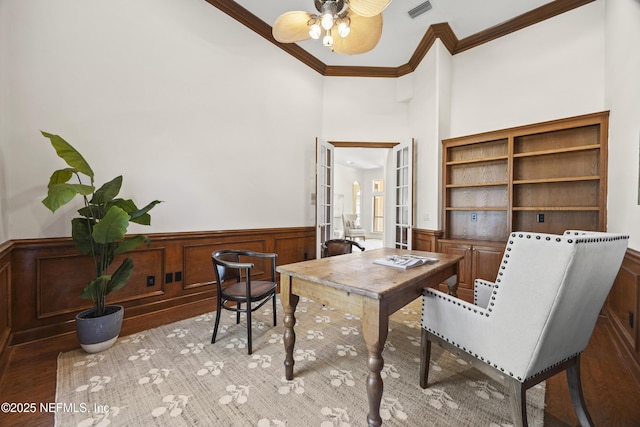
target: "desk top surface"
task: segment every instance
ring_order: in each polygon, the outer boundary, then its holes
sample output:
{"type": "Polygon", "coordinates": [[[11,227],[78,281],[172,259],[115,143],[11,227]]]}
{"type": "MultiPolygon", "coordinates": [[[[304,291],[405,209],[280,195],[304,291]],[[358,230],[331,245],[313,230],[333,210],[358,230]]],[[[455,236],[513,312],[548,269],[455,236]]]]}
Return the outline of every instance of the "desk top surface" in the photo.
{"type": "Polygon", "coordinates": [[[378,299],[385,295],[414,285],[460,261],[462,256],[448,254],[389,248],[381,248],[372,250],[318,259],[284,265],[277,267],[278,272],[289,276],[378,299]],[[439,261],[407,269],[375,264],[374,261],[389,256],[408,254],[437,258],[439,261]]]}

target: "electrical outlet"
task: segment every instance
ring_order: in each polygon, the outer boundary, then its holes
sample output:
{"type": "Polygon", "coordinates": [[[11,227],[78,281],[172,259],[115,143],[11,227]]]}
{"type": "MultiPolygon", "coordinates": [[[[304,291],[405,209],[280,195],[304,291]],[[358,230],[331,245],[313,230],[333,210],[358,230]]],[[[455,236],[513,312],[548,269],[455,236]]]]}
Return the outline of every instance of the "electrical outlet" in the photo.
{"type": "Polygon", "coordinates": [[[544,223],[544,214],[537,214],[536,217],[536,222],[540,223],[544,223]]]}
{"type": "Polygon", "coordinates": [[[182,273],[180,270],[179,272],[175,272],[175,281],[182,281],[182,273]]]}
{"type": "Polygon", "coordinates": [[[173,281],[173,273],[166,273],[165,278],[165,283],[172,283],[173,281]]]}
{"type": "Polygon", "coordinates": [[[149,276],[147,276],[147,287],[151,287],[155,285],[155,276],[151,275],[149,276]]]}
{"type": "Polygon", "coordinates": [[[471,220],[472,222],[476,222],[477,220],[477,213],[472,213],[471,216],[471,220]]]}

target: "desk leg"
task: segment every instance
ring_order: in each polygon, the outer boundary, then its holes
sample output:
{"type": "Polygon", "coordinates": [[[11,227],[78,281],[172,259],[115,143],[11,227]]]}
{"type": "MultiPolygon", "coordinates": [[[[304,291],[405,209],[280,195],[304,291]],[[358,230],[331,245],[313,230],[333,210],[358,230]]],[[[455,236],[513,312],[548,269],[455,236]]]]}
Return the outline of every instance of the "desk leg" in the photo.
{"type": "Polygon", "coordinates": [[[363,332],[364,338],[368,351],[367,365],[369,370],[366,387],[367,391],[369,406],[369,412],[367,418],[368,425],[371,427],[377,427],[382,425],[382,420],[380,416],[380,407],[383,391],[383,383],[381,374],[384,364],[382,353],[388,333],[388,317],[380,314],[380,308],[377,301],[370,304],[365,304],[365,313],[363,321],[363,332]]]}
{"type": "Polygon", "coordinates": [[[285,367],[285,376],[287,380],[293,380],[293,367],[294,365],[293,352],[295,344],[295,334],[294,327],[296,322],[295,315],[295,311],[299,300],[299,296],[291,293],[291,277],[283,274],[281,274],[281,301],[284,311],[284,325],[285,329],[283,337],[284,345],[286,354],[284,363],[285,367]]]}

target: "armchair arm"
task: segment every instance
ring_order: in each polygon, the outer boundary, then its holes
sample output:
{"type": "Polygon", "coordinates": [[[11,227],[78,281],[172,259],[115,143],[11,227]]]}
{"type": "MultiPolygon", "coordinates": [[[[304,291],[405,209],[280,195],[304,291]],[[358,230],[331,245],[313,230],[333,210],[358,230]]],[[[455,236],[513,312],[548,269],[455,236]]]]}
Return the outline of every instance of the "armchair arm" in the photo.
{"type": "Polygon", "coordinates": [[[504,373],[520,375],[525,371],[528,359],[522,355],[529,353],[532,347],[528,345],[521,348],[513,346],[513,337],[522,335],[518,325],[497,323],[494,313],[487,309],[448,295],[435,289],[425,289],[423,295],[422,322],[421,327],[436,336],[444,339],[453,345],[499,369],[504,369],[504,373]]]}
{"type": "Polygon", "coordinates": [[[474,304],[483,308],[487,308],[489,303],[490,298],[495,286],[495,283],[486,280],[480,279],[475,279],[474,284],[474,304]]]}
{"type": "Polygon", "coordinates": [[[423,290],[422,317],[422,327],[436,335],[445,337],[455,345],[465,348],[473,352],[480,353],[485,344],[485,335],[493,330],[488,310],[452,296],[431,287],[423,290]]]}

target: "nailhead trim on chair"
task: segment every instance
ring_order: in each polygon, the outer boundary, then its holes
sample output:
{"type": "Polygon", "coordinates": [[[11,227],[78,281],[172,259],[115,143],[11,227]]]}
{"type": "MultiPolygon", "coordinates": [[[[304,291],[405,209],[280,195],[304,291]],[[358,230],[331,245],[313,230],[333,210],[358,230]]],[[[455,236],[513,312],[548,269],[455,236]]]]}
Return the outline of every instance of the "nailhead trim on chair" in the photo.
{"type": "Polygon", "coordinates": [[[524,382],[533,378],[560,365],[569,360],[579,355],[581,353],[577,353],[557,362],[554,364],[530,376],[523,380],[521,376],[516,376],[511,372],[506,372],[504,368],[498,365],[487,360],[485,361],[484,357],[480,356],[476,353],[470,351],[433,330],[429,328],[425,329],[432,334],[437,336],[475,358],[480,360],[500,371],[521,382],[524,382]]]}
{"type": "MultiPolygon", "coordinates": [[[[426,289],[423,291],[431,293],[434,296],[440,299],[442,299],[453,304],[458,306],[462,306],[461,302],[458,300],[451,299],[450,297],[441,295],[437,295],[434,293],[429,289],[426,289]]],[[[473,311],[473,312],[478,314],[478,310],[471,307],[467,307],[465,308],[469,311],[473,311]]],[[[489,317],[489,313],[485,313],[484,316],[489,317]]],[[[423,315],[424,313],[424,303],[423,305],[423,315]]],[[[480,313],[479,313],[481,316],[484,314],[480,313]]],[[[491,311],[490,309],[487,311],[491,311]]]]}
{"type": "MultiPolygon", "coordinates": [[[[537,376],[581,354],[577,353],[554,364],[528,377],[524,380],[520,377],[515,375],[511,372],[506,372],[504,368],[490,362],[477,354],[472,352],[443,336],[430,328],[424,328],[429,332],[446,341],[456,347],[506,374],[520,382],[524,382],[537,376]]],[[[590,243],[628,239],[629,236],[623,235],[612,237],[585,237],[576,239],[574,243],[590,243]]],[[[502,276],[508,262],[509,254],[512,245],[514,241],[510,240],[507,245],[504,257],[498,275],[502,276]]],[[[461,303],[446,296],[431,294],[461,307],[461,303]]],[[[492,294],[491,300],[495,300],[497,295],[498,283],[502,280],[498,276],[492,294]]],[[[530,239],[532,235],[528,234],[511,233],[511,237],[515,238],[517,237],[530,239]]],[[[478,314],[478,309],[467,307],[468,310],[478,314]]],[[[422,308],[422,317],[424,318],[425,305],[423,301],[422,308]]],[[[556,237],[555,242],[562,242],[562,237],[556,237]]],[[[568,239],[566,243],[573,244],[574,239],[568,239]]],[[[551,236],[546,236],[545,241],[551,241],[551,236]]],[[[535,238],[539,240],[542,236],[536,235],[535,238]]],[[[574,232],[575,235],[580,236],[580,233],[574,232]]],[[[475,288],[473,293],[477,295],[475,288]]],[[[425,289],[428,293],[431,289],[425,289]]],[[[494,306],[493,301],[489,305],[494,306]]],[[[487,311],[492,312],[491,307],[487,311]]],[[[487,312],[486,317],[491,316],[487,312]]],[[[565,233],[566,236],[572,233],[565,233]]]]}

